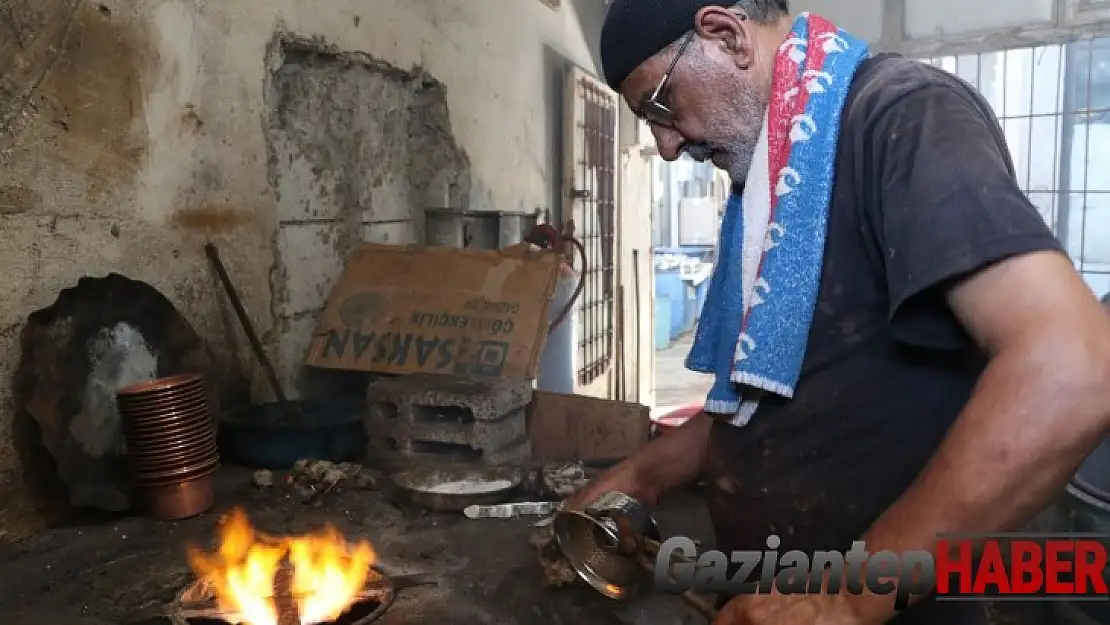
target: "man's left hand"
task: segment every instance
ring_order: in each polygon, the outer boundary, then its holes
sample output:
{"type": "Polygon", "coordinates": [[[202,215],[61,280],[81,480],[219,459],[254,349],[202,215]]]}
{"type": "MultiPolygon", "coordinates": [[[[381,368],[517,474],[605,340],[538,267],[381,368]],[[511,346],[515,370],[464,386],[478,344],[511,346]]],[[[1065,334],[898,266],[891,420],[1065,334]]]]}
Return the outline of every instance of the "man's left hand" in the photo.
{"type": "Polygon", "coordinates": [[[739,595],[730,600],[718,614],[712,625],[882,625],[889,616],[865,615],[854,602],[860,598],[843,595],[817,594],[786,595],[775,593],[762,595],[739,595]]]}

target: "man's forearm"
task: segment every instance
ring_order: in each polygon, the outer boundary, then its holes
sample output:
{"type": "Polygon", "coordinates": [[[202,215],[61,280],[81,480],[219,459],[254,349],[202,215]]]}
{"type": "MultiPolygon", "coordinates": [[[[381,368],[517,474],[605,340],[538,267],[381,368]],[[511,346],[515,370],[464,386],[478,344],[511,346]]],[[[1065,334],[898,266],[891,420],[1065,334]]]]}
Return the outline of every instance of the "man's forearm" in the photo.
{"type": "Polygon", "coordinates": [[[700,413],[674,431],[658,437],[630,459],[629,468],[633,473],[639,492],[635,495],[648,503],[653,503],[665,493],[693,483],[705,467],[709,432],[712,425],[712,418],[700,413]]]}
{"type": "Polygon", "coordinates": [[[930,463],[909,490],[881,516],[864,537],[869,551],[932,549],[939,533],[1001,531],[1015,528],[1046,504],[1071,477],[1082,460],[1106,436],[1110,410],[1103,357],[1086,353],[1083,345],[1068,346],[1041,341],[1038,345],[997,355],[986,369],[971,398],[930,463]]]}
{"type": "MultiPolygon", "coordinates": [[[[1077,372],[1073,367],[1059,364],[1062,354],[1052,352],[1053,346],[1043,345],[1036,349],[1001,354],[991,361],[969,401],[938,450],[913,485],[872,526],[862,538],[870,552],[926,550],[934,552],[939,533],[995,532],[1014,529],[1044,506],[1066,484],[1084,458],[1106,436],[1110,405],[1105,387],[1091,371],[1077,372]]],[[[860,614],[879,623],[894,612],[889,598],[864,596],[856,602],[860,614]]]]}

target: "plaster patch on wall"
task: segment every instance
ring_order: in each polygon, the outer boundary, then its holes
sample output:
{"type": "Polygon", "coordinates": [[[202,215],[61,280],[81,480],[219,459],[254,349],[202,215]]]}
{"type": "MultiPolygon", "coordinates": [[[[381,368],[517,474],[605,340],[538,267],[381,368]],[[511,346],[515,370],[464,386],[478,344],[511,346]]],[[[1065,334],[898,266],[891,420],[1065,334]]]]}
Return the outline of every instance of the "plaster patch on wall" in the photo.
{"type": "Polygon", "coordinates": [[[461,207],[470,193],[470,163],[465,153],[457,146],[451,130],[444,86],[419,68],[407,71],[358,52],[342,52],[319,41],[278,34],[271,49],[267,82],[265,131],[270,155],[271,182],[278,195],[279,225],[275,240],[276,261],[271,275],[272,311],[278,327],[270,341],[281,341],[280,352],[296,356],[280,365],[290,386],[296,386],[304,352],[311,334],[291,335],[296,320],[319,313],[347,255],[356,245],[368,240],[413,243],[422,223],[421,208],[455,201],[461,207]]]}
{"type": "Polygon", "coordinates": [[[122,322],[111,328],[105,328],[90,342],[89,361],[91,370],[87,379],[82,413],[71,422],[72,438],[79,443],[87,454],[93,457],[100,457],[112,451],[117,442],[118,421],[115,391],[128,385],[157,378],[158,358],[137,328],[122,322]]]}

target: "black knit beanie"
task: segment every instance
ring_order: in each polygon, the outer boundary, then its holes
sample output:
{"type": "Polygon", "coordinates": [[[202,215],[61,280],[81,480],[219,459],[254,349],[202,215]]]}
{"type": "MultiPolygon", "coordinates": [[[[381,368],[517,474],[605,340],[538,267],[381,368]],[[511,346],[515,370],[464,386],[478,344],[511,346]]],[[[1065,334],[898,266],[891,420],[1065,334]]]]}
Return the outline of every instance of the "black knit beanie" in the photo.
{"type": "Polygon", "coordinates": [[[600,37],[600,55],[605,79],[611,88],[617,89],[634,69],[694,28],[694,20],[701,9],[709,6],[732,7],[737,0],[613,0],[605,18],[600,37]]]}

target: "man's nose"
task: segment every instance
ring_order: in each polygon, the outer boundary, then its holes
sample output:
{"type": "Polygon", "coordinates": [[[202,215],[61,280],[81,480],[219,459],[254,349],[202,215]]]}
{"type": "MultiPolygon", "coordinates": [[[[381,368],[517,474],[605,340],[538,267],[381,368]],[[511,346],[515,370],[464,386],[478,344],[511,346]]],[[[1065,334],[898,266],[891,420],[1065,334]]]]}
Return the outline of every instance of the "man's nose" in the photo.
{"type": "Polygon", "coordinates": [[[651,128],[657,147],[660,156],[667,161],[673,161],[678,159],[681,153],[681,148],[685,141],[681,134],[673,129],[652,124],[651,128]]]}

